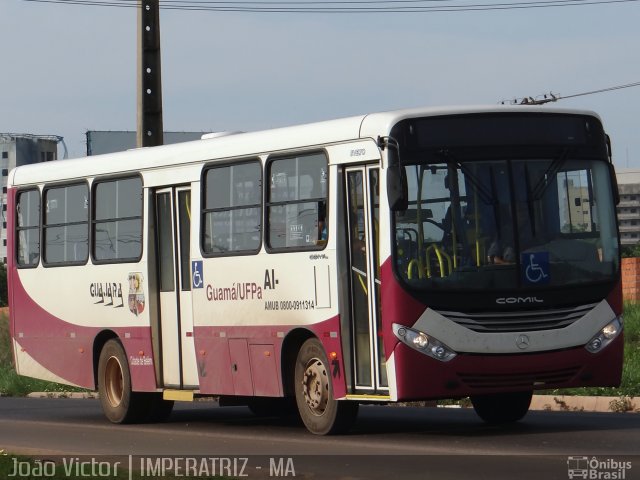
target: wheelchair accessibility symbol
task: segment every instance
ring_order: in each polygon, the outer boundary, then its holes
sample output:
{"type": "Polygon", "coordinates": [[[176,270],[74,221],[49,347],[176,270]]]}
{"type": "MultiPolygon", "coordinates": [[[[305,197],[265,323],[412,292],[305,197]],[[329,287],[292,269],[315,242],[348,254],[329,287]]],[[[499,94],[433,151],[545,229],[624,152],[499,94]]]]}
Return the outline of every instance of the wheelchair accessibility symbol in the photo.
{"type": "Polygon", "coordinates": [[[195,289],[199,288],[203,288],[204,284],[203,273],[203,263],[200,259],[200,261],[192,261],[192,287],[195,289]]]}
{"type": "Polygon", "coordinates": [[[545,284],[549,283],[550,279],[549,256],[548,252],[539,252],[535,253],[523,253],[521,256],[521,264],[523,275],[523,282],[531,284],[545,284]]]}

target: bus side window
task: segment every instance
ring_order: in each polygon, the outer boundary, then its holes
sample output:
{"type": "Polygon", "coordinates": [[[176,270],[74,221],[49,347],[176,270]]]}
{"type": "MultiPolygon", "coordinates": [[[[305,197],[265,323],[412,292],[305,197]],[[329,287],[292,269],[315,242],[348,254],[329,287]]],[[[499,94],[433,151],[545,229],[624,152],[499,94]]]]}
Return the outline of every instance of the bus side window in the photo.
{"type": "Polygon", "coordinates": [[[267,236],[267,247],[274,249],[288,248],[299,249],[316,248],[325,244],[327,232],[326,215],[327,183],[327,159],[323,152],[293,157],[275,159],[269,164],[268,173],[270,184],[267,206],[268,229],[267,236]]]}
{"type": "Polygon", "coordinates": [[[261,244],[262,192],[262,167],[260,161],[250,161],[234,165],[225,165],[218,167],[213,167],[206,170],[204,179],[205,201],[203,212],[203,227],[201,240],[204,253],[212,255],[245,252],[257,252],[261,244]]]}
{"type": "Polygon", "coordinates": [[[16,259],[19,267],[32,267],[38,264],[40,256],[40,195],[37,189],[19,192],[17,196],[16,211],[16,228],[17,238],[16,259]]]}
{"type": "Polygon", "coordinates": [[[44,192],[44,203],[45,209],[43,231],[44,246],[43,253],[43,259],[46,264],[53,265],[80,264],[86,263],[88,256],[89,218],[88,202],[89,194],[88,187],[86,183],[56,187],[46,188],[44,192]]]}
{"type": "Polygon", "coordinates": [[[94,199],[94,209],[92,231],[92,253],[95,260],[104,262],[133,261],[137,260],[142,254],[143,194],[141,177],[133,177],[110,180],[96,180],[93,185],[94,199]]]}

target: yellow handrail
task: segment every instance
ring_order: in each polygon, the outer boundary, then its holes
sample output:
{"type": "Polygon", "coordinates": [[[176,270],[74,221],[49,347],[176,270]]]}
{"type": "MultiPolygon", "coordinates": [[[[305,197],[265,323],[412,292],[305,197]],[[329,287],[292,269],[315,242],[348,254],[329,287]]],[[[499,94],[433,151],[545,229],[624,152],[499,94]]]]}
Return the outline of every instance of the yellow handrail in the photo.
{"type": "Polygon", "coordinates": [[[366,286],[360,274],[356,273],[358,279],[365,294],[366,295],[368,295],[368,291],[366,286]]]}
{"type": "Polygon", "coordinates": [[[427,248],[425,253],[426,257],[426,265],[427,277],[430,278],[431,277],[430,260],[430,254],[431,250],[435,251],[438,261],[440,269],[440,276],[444,277],[451,274],[452,270],[452,266],[451,257],[445,252],[440,250],[436,244],[432,244],[427,248]],[[445,265],[443,260],[443,256],[447,260],[447,264],[448,270],[445,270],[445,265]]]}
{"type": "MultiPolygon", "coordinates": [[[[452,263],[451,256],[446,253],[446,251],[442,250],[439,252],[444,256],[447,261],[448,271],[448,275],[449,275],[453,272],[453,268],[452,263]]],[[[454,261],[455,259],[455,253],[454,255],[454,261]]]]}
{"type": "Polygon", "coordinates": [[[191,221],[191,214],[189,202],[190,202],[190,192],[188,192],[188,193],[185,197],[185,204],[186,210],[188,217],[189,221],[191,221]]]}
{"type": "Polygon", "coordinates": [[[407,268],[407,275],[409,280],[413,279],[412,278],[412,268],[414,264],[417,265],[418,277],[422,279],[422,270],[421,268],[419,259],[412,259],[409,263],[408,267],[407,268]]]}

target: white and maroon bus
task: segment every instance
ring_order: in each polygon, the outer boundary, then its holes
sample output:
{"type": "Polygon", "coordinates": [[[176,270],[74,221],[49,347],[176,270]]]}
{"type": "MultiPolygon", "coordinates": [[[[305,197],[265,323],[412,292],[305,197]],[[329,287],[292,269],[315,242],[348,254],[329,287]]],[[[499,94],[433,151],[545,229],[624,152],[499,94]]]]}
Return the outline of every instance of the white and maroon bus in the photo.
{"type": "Polygon", "coordinates": [[[619,247],[615,207],[617,194],[609,142],[596,113],[530,106],[397,110],[269,131],[213,136],[199,141],[15,168],[9,176],[7,220],[11,328],[17,373],[97,390],[107,417],[117,423],[160,420],[169,416],[174,400],[190,400],[197,396],[219,396],[222,404],[248,404],[256,413],[276,414],[295,404],[307,428],[316,435],[345,431],[356,416],[359,403],[470,397],[478,415],[488,422],[513,422],[526,415],[533,390],[620,384],[623,350],[619,247]]]}

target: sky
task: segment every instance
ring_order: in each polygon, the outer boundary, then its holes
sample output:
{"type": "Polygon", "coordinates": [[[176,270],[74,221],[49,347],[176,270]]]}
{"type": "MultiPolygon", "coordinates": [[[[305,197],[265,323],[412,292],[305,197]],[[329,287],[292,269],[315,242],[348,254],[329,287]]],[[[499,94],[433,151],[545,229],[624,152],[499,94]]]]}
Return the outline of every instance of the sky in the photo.
{"type": "MultiPolygon", "coordinates": [[[[566,96],[640,81],[640,29],[640,1],[591,5],[467,12],[392,14],[280,14],[162,10],[160,16],[164,129],[168,131],[251,131],[408,107],[484,104],[549,93],[566,96]]],[[[136,130],[136,9],[30,2],[22,0],[0,0],[0,42],[3,60],[0,69],[0,132],[23,133],[64,136],[70,158],[85,155],[86,130],[136,130]]],[[[640,86],[568,99],[551,105],[594,110],[601,116],[612,141],[616,168],[640,168],[640,86]]],[[[445,5],[484,4],[500,0],[444,0],[445,5]]]]}

